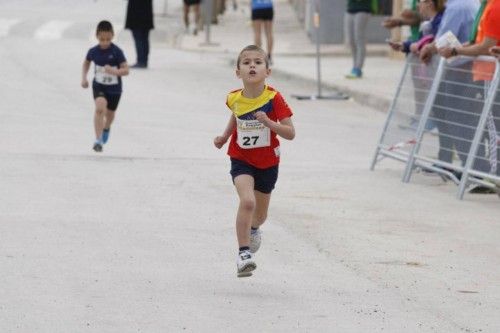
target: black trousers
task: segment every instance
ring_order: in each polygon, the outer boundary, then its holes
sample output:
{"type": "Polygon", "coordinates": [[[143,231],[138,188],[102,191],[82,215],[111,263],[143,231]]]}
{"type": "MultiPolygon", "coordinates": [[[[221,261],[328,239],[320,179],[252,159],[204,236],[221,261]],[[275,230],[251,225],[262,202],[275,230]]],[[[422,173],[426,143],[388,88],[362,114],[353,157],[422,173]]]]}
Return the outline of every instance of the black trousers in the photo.
{"type": "MultiPolygon", "coordinates": [[[[448,69],[444,76],[444,80],[439,87],[439,92],[432,111],[436,122],[439,133],[439,143],[440,147],[439,156],[440,160],[451,163],[454,150],[456,151],[463,165],[465,165],[471,146],[472,141],[479,121],[484,103],[485,91],[483,82],[474,82],[471,75],[472,63],[468,63],[448,69]]],[[[490,168],[489,162],[486,156],[485,144],[481,144],[477,153],[473,168],[479,171],[488,172],[490,168]]]]}
{"type": "Polygon", "coordinates": [[[143,29],[133,29],[132,34],[134,39],[137,56],[137,64],[143,66],[148,66],[149,46],[149,29],[141,30],[143,29]]]}

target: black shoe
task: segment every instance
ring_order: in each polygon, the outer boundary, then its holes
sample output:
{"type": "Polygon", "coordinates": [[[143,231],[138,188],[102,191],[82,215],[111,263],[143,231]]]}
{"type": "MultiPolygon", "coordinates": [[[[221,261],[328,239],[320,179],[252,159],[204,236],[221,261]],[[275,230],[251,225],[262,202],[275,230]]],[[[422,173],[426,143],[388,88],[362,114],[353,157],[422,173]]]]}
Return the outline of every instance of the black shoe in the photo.
{"type": "Polygon", "coordinates": [[[93,147],[93,150],[96,152],[102,152],[103,148],[101,144],[99,143],[95,143],[93,147]]]}
{"type": "Polygon", "coordinates": [[[130,68],[137,69],[145,69],[148,67],[146,66],[148,65],[144,64],[137,63],[131,66],[130,67],[130,68]]]}
{"type": "Polygon", "coordinates": [[[481,185],[474,185],[468,192],[468,193],[473,194],[496,194],[497,192],[495,190],[485,186],[481,185]]]}
{"type": "MultiPolygon", "coordinates": [[[[462,172],[450,168],[444,167],[436,164],[432,164],[433,167],[442,169],[452,174],[460,181],[462,176],[462,172]]],[[[426,169],[424,167],[422,171],[425,173],[430,174],[436,173],[434,170],[426,169]]]]}

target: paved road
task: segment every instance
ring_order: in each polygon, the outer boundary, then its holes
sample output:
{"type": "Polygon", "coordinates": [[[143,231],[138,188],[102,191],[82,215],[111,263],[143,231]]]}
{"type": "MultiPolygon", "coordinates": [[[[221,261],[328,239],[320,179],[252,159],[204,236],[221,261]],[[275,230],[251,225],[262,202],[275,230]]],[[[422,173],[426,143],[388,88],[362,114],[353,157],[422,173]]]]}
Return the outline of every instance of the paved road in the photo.
{"type": "MultiPolygon", "coordinates": [[[[236,197],[230,181],[226,155],[212,147],[212,138],[224,128],[228,113],[223,104],[226,92],[239,86],[226,57],[173,51],[158,43],[154,45],[150,70],[133,72],[124,81],[125,90],[109,142],[103,154],[92,153],[92,93],[79,88],[80,63],[89,45],[87,32],[74,37],[39,40],[30,33],[2,36],[0,51],[0,143],[0,332],[279,332],[498,332],[499,291],[498,202],[495,198],[471,197],[463,203],[454,199],[455,186],[416,174],[412,184],[402,185],[399,180],[403,167],[395,162],[384,162],[374,173],[367,170],[384,115],[351,102],[298,102],[290,99],[289,94],[314,90],[314,86],[291,80],[270,80],[285,94],[295,112],[297,140],[283,143],[283,163],[261,249],[257,257],[258,269],[251,279],[236,279],[234,222],[236,197]]],[[[43,9],[47,2],[29,0],[31,10],[41,9],[40,20],[51,21],[66,16],[81,23],[72,9],[80,1],[67,1],[61,8],[43,9]]],[[[15,1],[1,2],[0,15],[23,20],[32,17],[30,12],[13,8],[15,1]]],[[[110,6],[119,14],[123,1],[98,2],[85,5],[110,6]]],[[[129,58],[134,54],[130,40],[122,44],[129,58]]]]}

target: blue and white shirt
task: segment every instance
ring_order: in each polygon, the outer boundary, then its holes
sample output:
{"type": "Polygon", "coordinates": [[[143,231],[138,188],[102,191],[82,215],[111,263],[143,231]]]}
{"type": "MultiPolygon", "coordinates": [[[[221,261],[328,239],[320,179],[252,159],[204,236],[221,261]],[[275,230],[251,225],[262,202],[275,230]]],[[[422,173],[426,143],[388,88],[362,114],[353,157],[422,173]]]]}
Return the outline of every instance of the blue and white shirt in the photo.
{"type": "Polygon", "coordinates": [[[104,72],[104,66],[108,65],[112,67],[119,68],[121,63],[126,62],[125,56],[123,52],[119,47],[112,43],[109,48],[103,49],[98,45],[90,49],[87,54],[86,59],[87,61],[94,62],[95,68],[94,72],[95,74],[93,82],[93,88],[101,90],[111,94],[118,94],[122,92],[122,81],[120,76],[111,75],[104,72]]]}
{"type": "Polygon", "coordinates": [[[252,0],[251,2],[251,6],[252,10],[261,9],[266,9],[273,8],[273,1],[271,0],[252,0]]]}
{"type": "Polygon", "coordinates": [[[467,42],[475,20],[475,16],[479,9],[479,2],[472,0],[448,0],[446,4],[446,9],[442,18],[437,35],[438,39],[442,35],[449,31],[453,33],[461,43],[467,42]]]}

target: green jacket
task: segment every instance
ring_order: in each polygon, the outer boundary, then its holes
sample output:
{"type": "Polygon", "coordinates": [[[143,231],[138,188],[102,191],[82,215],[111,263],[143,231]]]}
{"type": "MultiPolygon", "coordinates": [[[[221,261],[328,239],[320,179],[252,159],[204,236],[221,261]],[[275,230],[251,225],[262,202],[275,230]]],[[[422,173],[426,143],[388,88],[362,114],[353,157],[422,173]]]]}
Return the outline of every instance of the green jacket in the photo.
{"type": "MultiPolygon", "coordinates": [[[[418,26],[413,26],[409,29],[411,29],[411,37],[410,37],[412,41],[417,41],[419,38],[420,37],[419,26],[417,25],[418,26]]],[[[417,0],[413,0],[412,3],[411,9],[415,11],[417,11],[417,0]]]]}

